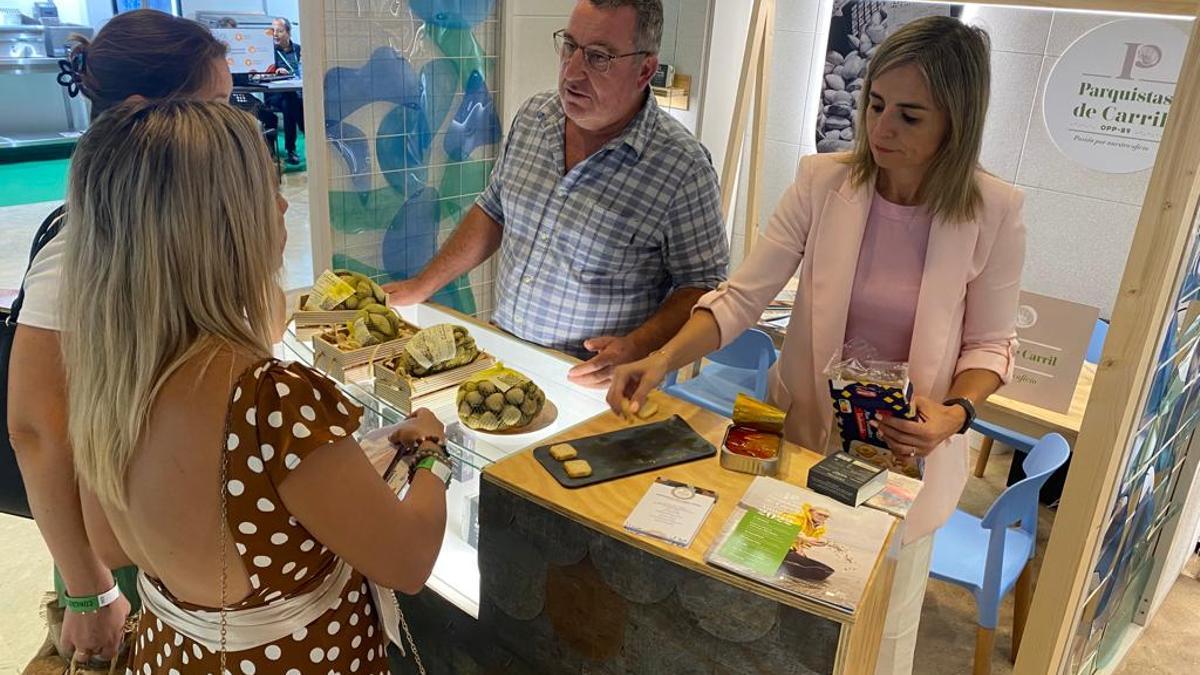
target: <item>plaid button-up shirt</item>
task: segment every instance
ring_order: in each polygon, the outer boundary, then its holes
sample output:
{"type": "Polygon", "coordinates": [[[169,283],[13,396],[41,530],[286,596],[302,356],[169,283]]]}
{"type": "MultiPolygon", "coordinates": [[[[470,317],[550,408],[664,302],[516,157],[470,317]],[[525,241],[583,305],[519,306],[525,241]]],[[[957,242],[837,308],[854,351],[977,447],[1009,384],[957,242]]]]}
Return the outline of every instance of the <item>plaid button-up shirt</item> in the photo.
{"type": "Polygon", "coordinates": [[[706,149],[681,124],[659,109],[652,95],[622,134],[564,174],[564,112],[556,92],[533,96],[518,112],[488,185],[475,202],[504,228],[495,288],[497,306],[492,321],[520,338],[580,357],[588,357],[582,341],[601,335],[626,335],[646,321],[673,290],[688,287],[712,289],[726,278],[729,250],[721,218],[717,177],[706,149]]]}

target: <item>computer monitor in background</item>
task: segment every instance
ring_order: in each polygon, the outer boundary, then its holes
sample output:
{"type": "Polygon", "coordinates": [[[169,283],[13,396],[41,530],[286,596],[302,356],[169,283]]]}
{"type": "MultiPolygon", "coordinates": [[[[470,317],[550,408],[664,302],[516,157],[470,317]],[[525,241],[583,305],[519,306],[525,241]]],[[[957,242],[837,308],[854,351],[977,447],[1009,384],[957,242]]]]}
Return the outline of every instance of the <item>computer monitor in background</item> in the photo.
{"type": "Polygon", "coordinates": [[[179,4],[179,0],[150,0],[143,6],[142,0],[113,0],[112,4],[114,15],[138,9],[147,8],[178,16],[181,16],[179,4]]]}
{"type": "Polygon", "coordinates": [[[231,72],[236,75],[255,72],[262,73],[275,63],[273,38],[259,28],[213,28],[211,33],[228,46],[227,59],[231,72]]]}

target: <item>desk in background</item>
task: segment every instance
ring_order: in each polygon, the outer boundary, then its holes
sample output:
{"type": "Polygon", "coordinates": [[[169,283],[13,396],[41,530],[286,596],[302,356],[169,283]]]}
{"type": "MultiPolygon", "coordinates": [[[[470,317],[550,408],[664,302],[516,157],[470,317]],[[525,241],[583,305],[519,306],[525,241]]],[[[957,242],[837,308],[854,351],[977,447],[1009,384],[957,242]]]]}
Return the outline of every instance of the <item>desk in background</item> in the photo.
{"type": "Polygon", "coordinates": [[[284,79],[266,82],[239,85],[235,85],[232,89],[233,93],[261,94],[293,92],[301,92],[303,89],[303,81],[299,78],[284,79]]]}
{"type": "Polygon", "coordinates": [[[1014,430],[1037,439],[1050,432],[1061,434],[1073,448],[1079,433],[1096,373],[1096,364],[1083,363],[1068,412],[1062,413],[1005,397],[999,392],[991,396],[978,411],[979,418],[1014,430]]]}
{"type": "MultiPolygon", "coordinates": [[[[986,421],[1009,428],[1036,439],[1048,433],[1057,433],[1063,436],[1073,450],[1076,444],[1096,373],[1096,365],[1085,362],[1082,366],[1069,409],[1065,414],[1005,397],[998,393],[991,396],[978,410],[979,417],[986,421]]],[[[1041,489],[1041,501],[1046,504],[1052,504],[1060,498],[1070,464],[1070,460],[1057,470],[1041,489]]],[[[1006,485],[1012,485],[1025,477],[1022,465],[1026,453],[1016,450],[1009,471],[1006,485]]],[[[977,476],[983,474],[979,460],[986,464],[987,458],[981,454],[977,461],[975,472],[977,476]]]]}

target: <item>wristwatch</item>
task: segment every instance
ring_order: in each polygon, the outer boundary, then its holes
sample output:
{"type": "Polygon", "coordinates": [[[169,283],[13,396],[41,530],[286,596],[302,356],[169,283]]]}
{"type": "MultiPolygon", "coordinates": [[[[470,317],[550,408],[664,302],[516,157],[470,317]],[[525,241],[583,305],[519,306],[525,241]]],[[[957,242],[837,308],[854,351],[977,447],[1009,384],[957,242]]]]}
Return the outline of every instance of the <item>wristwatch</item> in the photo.
{"type": "Polygon", "coordinates": [[[956,434],[964,434],[970,427],[977,415],[976,410],[973,404],[969,399],[962,397],[956,397],[942,402],[947,406],[956,405],[962,408],[966,414],[966,418],[962,426],[956,434]]]}
{"type": "Polygon", "coordinates": [[[441,480],[448,489],[452,476],[452,468],[450,464],[439,457],[431,455],[423,458],[416,464],[416,469],[424,469],[429,471],[441,480]]]}
{"type": "Polygon", "coordinates": [[[68,595],[64,594],[66,605],[66,609],[75,613],[91,613],[99,611],[102,608],[113,604],[121,595],[118,585],[114,583],[113,587],[107,591],[98,595],[92,596],[72,597],[68,595]]]}

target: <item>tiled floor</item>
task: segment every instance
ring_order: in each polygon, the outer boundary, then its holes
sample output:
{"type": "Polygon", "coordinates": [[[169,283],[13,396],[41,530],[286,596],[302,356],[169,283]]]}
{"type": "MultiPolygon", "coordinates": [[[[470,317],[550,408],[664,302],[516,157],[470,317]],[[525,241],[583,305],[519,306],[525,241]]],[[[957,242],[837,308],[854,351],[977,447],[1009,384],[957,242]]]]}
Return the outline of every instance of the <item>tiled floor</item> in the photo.
{"type": "Polygon", "coordinates": [[[52,585],[50,556],[35,525],[30,521],[0,514],[0,541],[5,542],[0,552],[0,675],[19,673],[42,645],[46,636],[45,624],[39,613],[42,596],[52,585]]]}
{"type": "MultiPolygon", "coordinates": [[[[56,201],[0,208],[0,289],[18,289],[27,265],[30,243],[38,227],[47,215],[61,203],[56,201]]],[[[285,255],[283,280],[286,290],[310,286],[312,282],[312,262],[306,173],[284,174],[281,190],[290,205],[285,218],[289,234],[285,255]]]]}

